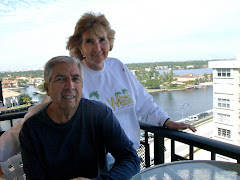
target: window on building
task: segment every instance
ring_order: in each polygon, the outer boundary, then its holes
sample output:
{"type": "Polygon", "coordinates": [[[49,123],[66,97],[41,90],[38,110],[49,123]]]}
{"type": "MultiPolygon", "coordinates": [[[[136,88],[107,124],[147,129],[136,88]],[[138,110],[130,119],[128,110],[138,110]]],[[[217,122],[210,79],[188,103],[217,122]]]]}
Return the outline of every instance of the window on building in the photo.
{"type": "Polygon", "coordinates": [[[221,123],[224,123],[229,124],[230,122],[230,115],[226,114],[218,113],[217,116],[217,121],[221,123]]]}
{"type": "Polygon", "coordinates": [[[229,109],[230,107],[230,101],[231,100],[227,99],[218,98],[218,107],[226,108],[229,109]]]}
{"type": "Polygon", "coordinates": [[[218,136],[224,137],[227,138],[231,138],[231,131],[226,129],[220,128],[218,128],[218,136]]]}
{"type": "Polygon", "coordinates": [[[231,76],[230,69],[228,68],[219,68],[221,69],[217,69],[218,75],[218,77],[230,77],[231,76]]]}

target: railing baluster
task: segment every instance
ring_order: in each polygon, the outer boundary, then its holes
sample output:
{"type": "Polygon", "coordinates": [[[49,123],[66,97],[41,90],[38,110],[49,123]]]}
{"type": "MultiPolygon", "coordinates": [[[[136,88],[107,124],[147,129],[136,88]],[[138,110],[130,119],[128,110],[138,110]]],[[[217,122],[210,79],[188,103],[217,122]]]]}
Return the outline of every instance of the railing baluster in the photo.
{"type": "Polygon", "coordinates": [[[171,141],[171,162],[178,160],[175,158],[175,142],[172,138],[171,141]]]}
{"type": "Polygon", "coordinates": [[[189,159],[192,160],[193,160],[194,150],[193,146],[191,144],[189,147],[189,159]]]}
{"type": "Polygon", "coordinates": [[[155,165],[164,163],[165,158],[164,157],[164,137],[161,137],[154,134],[154,163],[155,165]]]}
{"type": "Polygon", "coordinates": [[[13,121],[14,120],[10,119],[10,124],[12,128],[13,125],[13,121]]]}
{"type": "Polygon", "coordinates": [[[213,151],[211,151],[211,160],[215,160],[216,158],[216,153],[213,151]]]}
{"type": "Polygon", "coordinates": [[[149,132],[145,131],[145,161],[146,167],[150,167],[150,151],[148,139],[148,133],[149,132]]]}

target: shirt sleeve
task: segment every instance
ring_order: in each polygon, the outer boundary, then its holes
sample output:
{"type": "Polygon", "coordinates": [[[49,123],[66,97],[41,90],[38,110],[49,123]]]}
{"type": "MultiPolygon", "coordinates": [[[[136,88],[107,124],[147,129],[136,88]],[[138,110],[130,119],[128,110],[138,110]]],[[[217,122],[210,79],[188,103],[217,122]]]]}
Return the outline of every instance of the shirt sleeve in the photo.
{"type": "Polygon", "coordinates": [[[24,166],[23,166],[25,174],[26,174],[28,180],[29,179],[37,179],[42,180],[46,179],[46,177],[44,169],[44,165],[40,163],[42,162],[39,156],[37,156],[37,153],[34,145],[33,140],[31,137],[30,130],[31,128],[25,123],[22,128],[19,135],[19,139],[21,148],[21,153],[24,166]]]}
{"type": "Polygon", "coordinates": [[[140,168],[140,161],[136,151],[133,146],[133,143],[130,141],[121,127],[118,121],[110,109],[111,108],[107,108],[108,112],[106,118],[104,118],[103,124],[100,125],[102,137],[100,137],[104,139],[104,143],[106,147],[107,151],[111,153],[115,159],[115,164],[109,172],[101,175],[96,179],[129,179],[134,175],[139,172],[140,168]]]}
{"type": "Polygon", "coordinates": [[[136,110],[137,116],[140,120],[152,124],[150,125],[159,126],[163,126],[164,122],[169,118],[168,114],[159,106],[157,106],[157,104],[153,102],[153,98],[146,90],[142,85],[131,72],[125,65],[127,75],[128,75],[134,94],[136,101],[136,110]]]}

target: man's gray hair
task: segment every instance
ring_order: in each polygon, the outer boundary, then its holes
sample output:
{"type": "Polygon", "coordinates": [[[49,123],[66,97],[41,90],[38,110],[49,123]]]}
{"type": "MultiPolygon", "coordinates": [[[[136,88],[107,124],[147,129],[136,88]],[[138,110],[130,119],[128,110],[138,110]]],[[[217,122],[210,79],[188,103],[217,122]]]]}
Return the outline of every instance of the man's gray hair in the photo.
{"type": "Polygon", "coordinates": [[[65,56],[56,56],[58,57],[54,57],[47,62],[44,67],[44,77],[45,83],[49,83],[51,78],[54,65],[58,64],[59,63],[75,63],[78,67],[80,71],[81,75],[82,79],[83,78],[82,73],[81,65],[79,60],[73,57],[65,56]]]}

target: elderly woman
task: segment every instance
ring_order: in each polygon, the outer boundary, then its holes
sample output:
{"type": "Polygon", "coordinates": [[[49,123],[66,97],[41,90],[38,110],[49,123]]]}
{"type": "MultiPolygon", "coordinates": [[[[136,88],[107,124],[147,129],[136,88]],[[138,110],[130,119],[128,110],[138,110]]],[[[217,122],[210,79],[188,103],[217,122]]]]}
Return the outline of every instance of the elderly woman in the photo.
{"type": "MultiPolygon", "coordinates": [[[[83,84],[82,97],[103,102],[112,109],[114,114],[117,118],[128,137],[133,143],[136,150],[139,146],[140,142],[140,128],[138,120],[144,121],[154,126],[160,126],[172,129],[190,129],[193,131],[197,131],[194,127],[188,124],[176,122],[171,120],[167,113],[163,111],[161,107],[157,106],[153,101],[152,97],[144,88],[141,84],[125,65],[118,59],[108,57],[108,53],[113,49],[115,31],[111,29],[109,22],[103,14],[85,13],[76,24],[74,34],[69,39],[67,43],[67,49],[70,50],[70,55],[75,57],[80,60],[82,66],[84,79],[83,84]]],[[[49,103],[43,103],[34,107],[30,108],[28,113],[25,119],[15,125],[3,134],[0,140],[0,161],[6,160],[13,155],[20,151],[19,147],[18,136],[22,123],[30,116],[46,106],[49,103]]],[[[50,97],[43,100],[46,101],[50,101],[50,97]]]]}
{"type": "Polygon", "coordinates": [[[111,29],[110,24],[103,14],[85,13],[76,24],[74,34],[69,39],[67,45],[67,49],[70,50],[70,54],[80,60],[83,68],[84,80],[83,97],[101,101],[111,107],[114,113],[120,122],[121,125],[130,139],[138,149],[140,143],[139,138],[140,130],[138,121],[139,119],[155,126],[160,126],[167,127],[171,129],[186,129],[188,128],[195,132],[196,129],[188,124],[175,122],[170,119],[166,112],[163,111],[161,107],[157,106],[153,101],[152,97],[123,63],[119,60],[115,58],[108,58],[108,52],[112,50],[114,41],[115,31],[111,29]]]}

